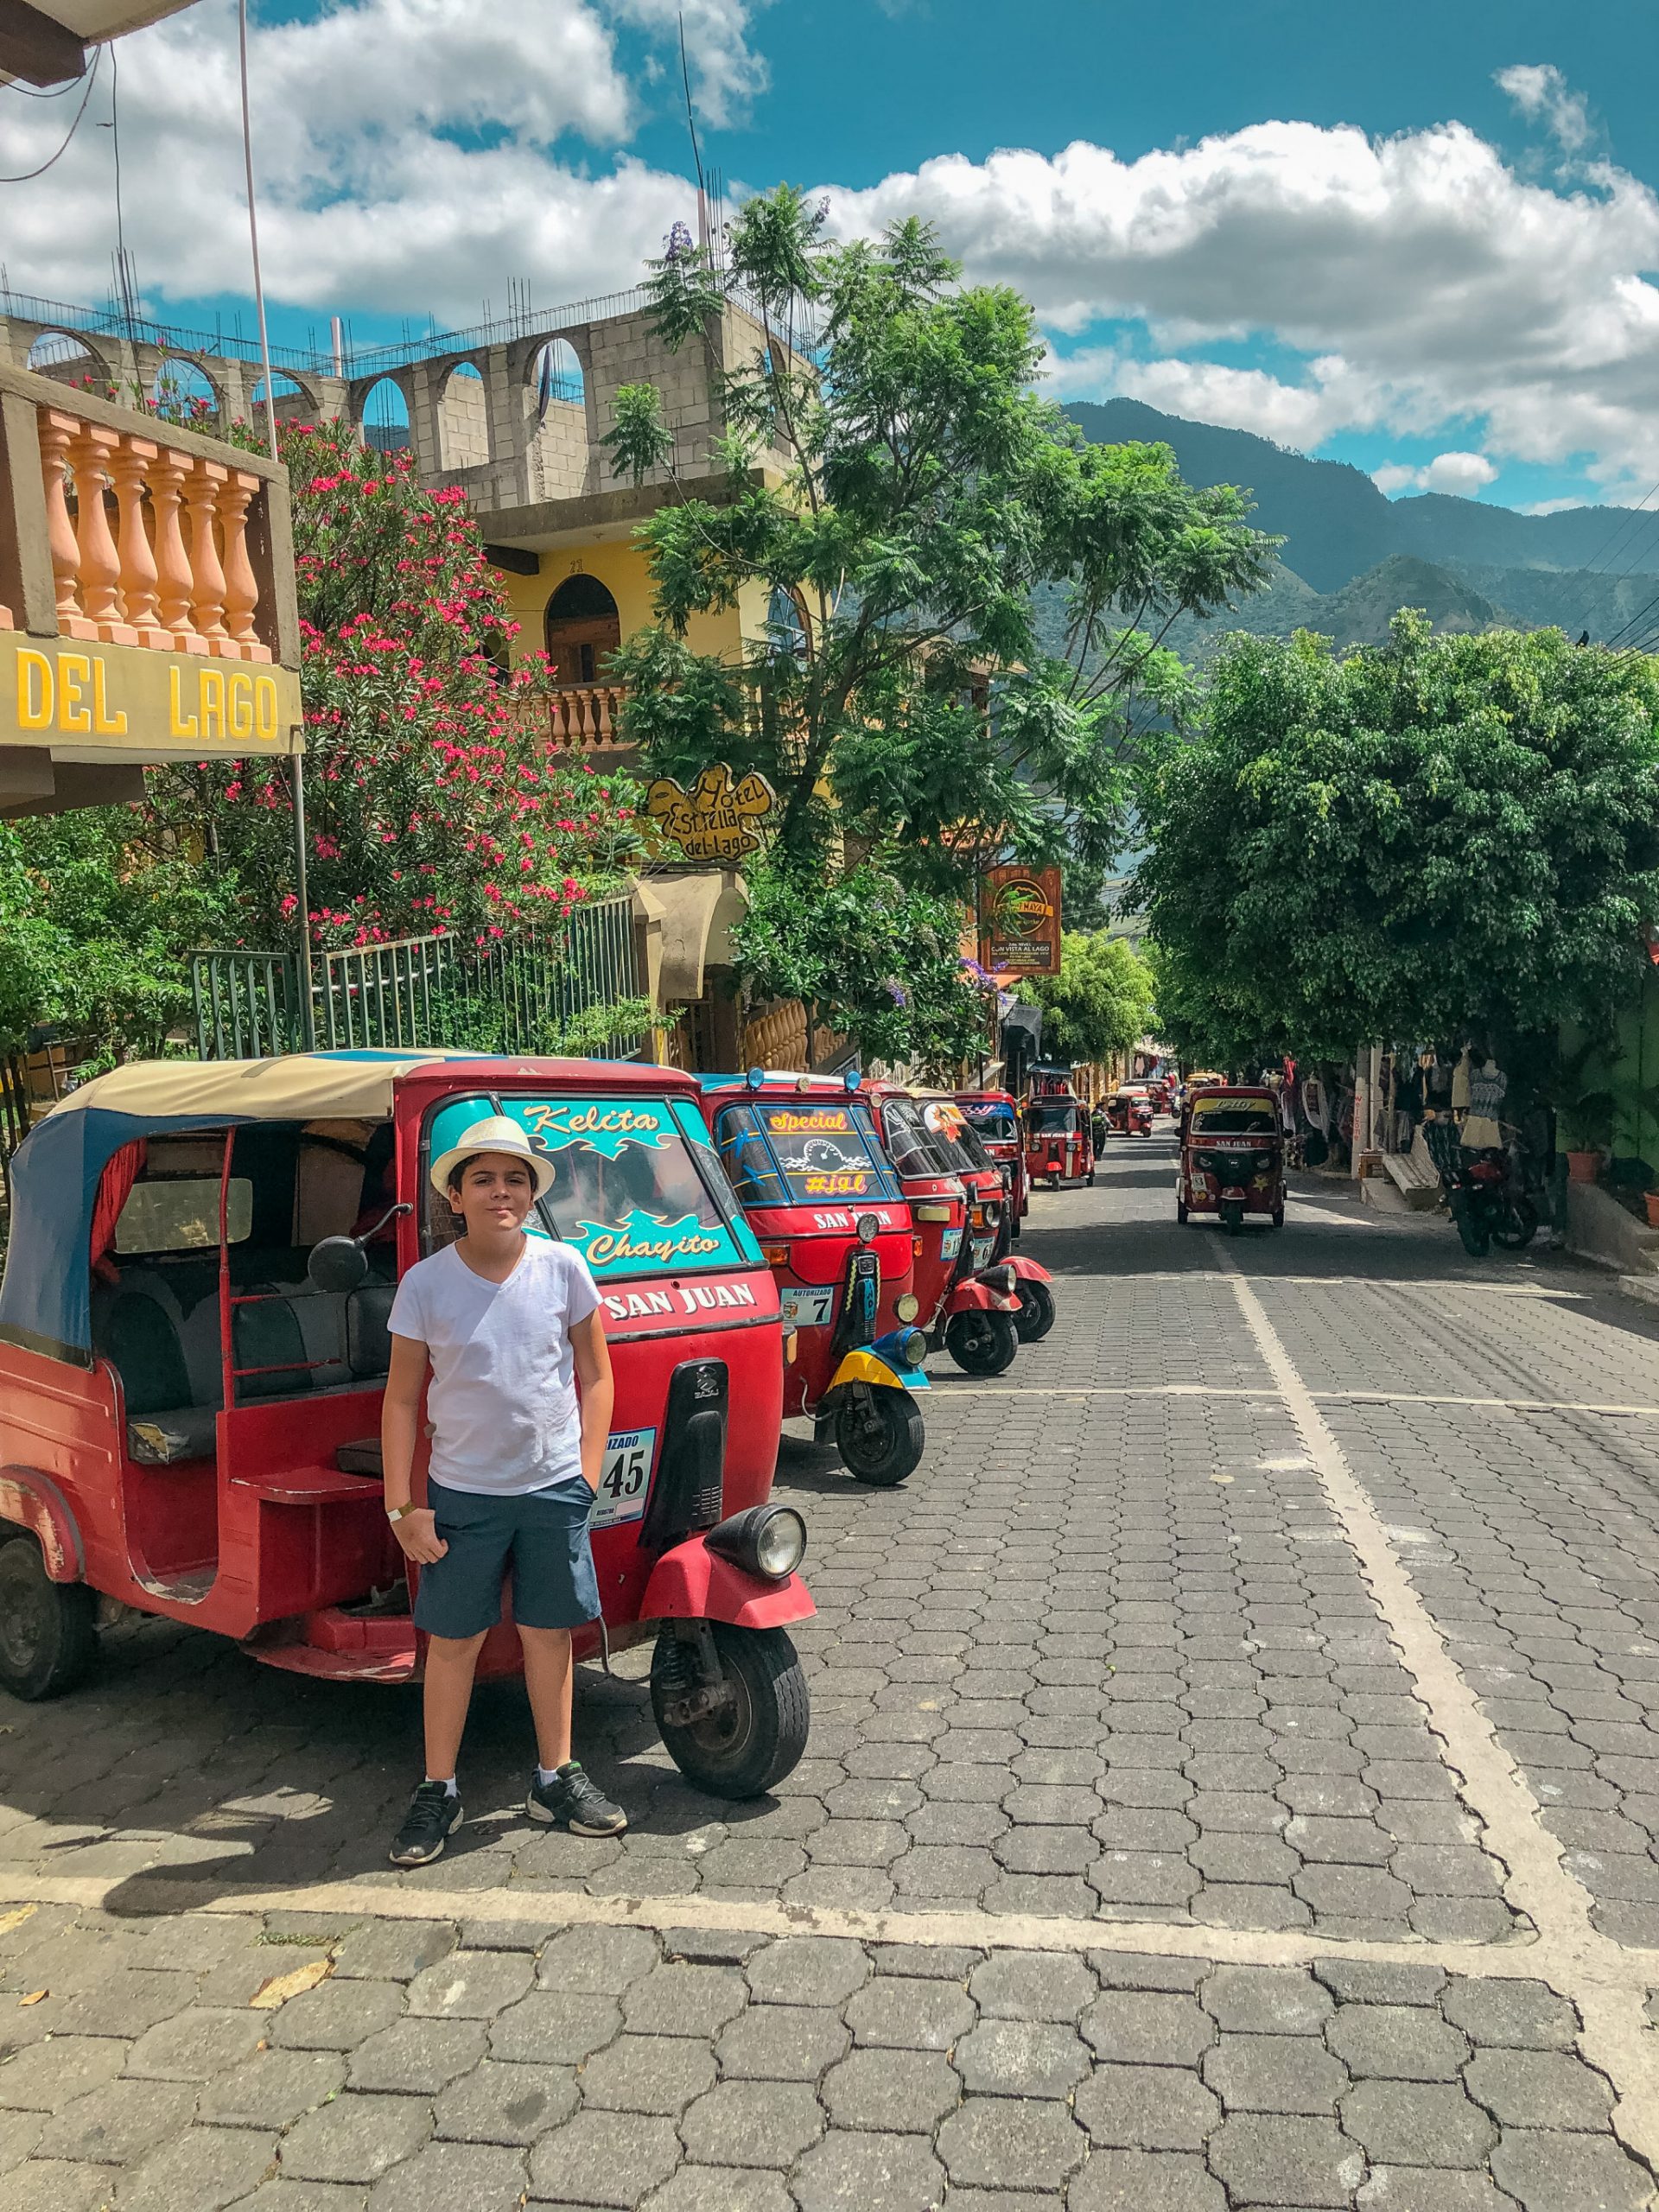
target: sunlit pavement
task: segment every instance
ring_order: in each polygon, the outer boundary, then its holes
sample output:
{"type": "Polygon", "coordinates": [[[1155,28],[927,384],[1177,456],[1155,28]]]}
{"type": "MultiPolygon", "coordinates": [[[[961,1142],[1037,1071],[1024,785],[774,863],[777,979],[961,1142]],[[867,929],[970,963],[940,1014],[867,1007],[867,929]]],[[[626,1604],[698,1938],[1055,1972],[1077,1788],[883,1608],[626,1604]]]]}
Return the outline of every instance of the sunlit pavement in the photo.
{"type": "Polygon", "coordinates": [[[1001,1379],[971,1382],[936,1360],[926,1459],[900,1491],[864,1491],[806,1441],[786,1443],[778,1487],[809,1515],[814,1725],[808,1758],[772,1800],[721,1807],[683,1786],[653,1737],[638,1653],[582,1688],[578,1747],[635,1821],[620,1843],[534,1832],[519,1812],[530,1738],[516,1688],[483,1693],[462,1777],[469,1824],[436,1867],[400,1878],[382,1857],[419,1758],[413,1693],[331,1688],[272,1674],[210,1638],[156,1623],[111,1632],[98,1681],[62,1703],[0,1714],[0,2199],[7,2211],[510,2208],[524,2202],[680,2211],[1246,2212],[1353,2205],[1376,2212],[1631,2212],[1649,2203],[1659,2142],[1659,1330],[1595,1273],[1541,1251],[1470,1262],[1443,1222],[1368,1213],[1336,1182],[1301,1179],[1283,1232],[1176,1226],[1169,1123],[1151,1140],[1112,1138],[1095,1190],[1037,1194],[1024,1249],[1056,1271],[1059,1322],[1001,1379]]]}

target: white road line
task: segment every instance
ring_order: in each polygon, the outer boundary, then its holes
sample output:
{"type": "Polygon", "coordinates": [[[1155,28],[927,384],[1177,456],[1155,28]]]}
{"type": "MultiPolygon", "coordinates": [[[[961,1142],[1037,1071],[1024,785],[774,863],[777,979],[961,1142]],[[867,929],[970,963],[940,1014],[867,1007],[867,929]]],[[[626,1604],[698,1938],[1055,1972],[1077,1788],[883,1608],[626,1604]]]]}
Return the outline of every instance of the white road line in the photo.
{"type": "MultiPolygon", "coordinates": [[[[126,1917],[189,1911],[256,1917],[272,1913],[340,1916],[340,1928],[361,1921],[502,1921],[555,1928],[577,1924],[842,1936],[866,1942],[1137,1954],[1199,1958],[1224,1964],[1293,1965],[1337,1958],[1394,1964],[1438,1965],[1452,1973],[1492,1979],[1543,1979],[1568,1990],[1574,1959],[1544,1941],[1496,1943],[1350,1939],[1301,1929],[1251,1929],[1191,1922],[1102,1920],[979,1910],[913,1912],[719,1900],[698,1897],[599,1896],[514,1885],[447,1890],[384,1880],[327,1882],[269,1890],[177,1879],[174,1870],[159,1869],[154,1876],[0,1876],[0,1905],[39,1904],[118,1910],[126,1917]]],[[[1659,1949],[1620,1951],[1596,1988],[1628,1992],[1639,2007],[1648,1988],[1659,1983],[1659,1949]]]]}
{"type": "Polygon", "coordinates": [[[1644,2022],[1641,1996],[1627,1981],[1629,1954],[1592,1928],[1589,1893],[1564,1867],[1561,1846],[1543,1826],[1537,1802],[1452,1660],[1369,1496],[1362,1488],[1247,1278],[1224,1250],[1241,1312],[1278,1384],[1338,1522],[1359,1562],[1381,1616],[1452,1769],[1461,1777],[1463,1798],[1481,1821],[1485,1847],[1509,1870],[1503,1890],[1512,1905],[1529,1915],[1551,1958],[1560,1959],[1565,1992],[1580,2003],[1585,2025],[1579,2044],[1586,2059],[1606,2074],[1615,2091],[1614,2127],[1629,2146],[1651,2165],[1659,2163],[1659,2072],[1642,2039],[1644,2022]]]}
{"type": "MultiPolygon", "coordinates": [[[[1557,1401],[1410,1392],[1402,1390],[1318,1390],[1306,1393],[1313,1403],[1363,1404],[1419,1404],[1529,1413],[1567,1413],[1659,1420],[1659,1404],[1557,1401]]],[[[1200,1397],[1278,1399],[1283,1395],[1281,1389],[1197,1383],[1110,1386],[957,1383],[951,1376],[933,1379],[944,1395],[1041,1396],[1077,1399],[1096,1397],[1200,1397]]]]}

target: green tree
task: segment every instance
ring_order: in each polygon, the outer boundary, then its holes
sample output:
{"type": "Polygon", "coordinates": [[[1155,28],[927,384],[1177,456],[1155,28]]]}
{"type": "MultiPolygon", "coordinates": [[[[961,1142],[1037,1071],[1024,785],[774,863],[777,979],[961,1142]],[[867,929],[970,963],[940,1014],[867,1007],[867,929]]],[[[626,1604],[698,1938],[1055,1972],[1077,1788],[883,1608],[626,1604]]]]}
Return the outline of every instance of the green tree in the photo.
{"type": "Polygon", "coordinates": [[[1147,1031],[1154,1003],[1154,981],[1151,968],[1126,941],[1101,931],[1065,933],[1062,938],[1060,969],[1056,976],[1030,977],[1018,987],[1017,996],[1044,1009],[1043,1046],[1045,1056],[1080,1062],[1103,1063],[1129,1050],[1147,1031]]]}
{"type": "Polygon", "coordinates": [[[943,1076],[982,1048],[988,1017],[985,997],[969,980],[959,950],[962,916],[954,900],[908,887],[868,862],[817,883],[774,861],[748,872],[748,909],[732,933],[742,976],[756,997],[798,1000],[805,1007],[810,1033],[835,1029],[852,1038],[864,1058],[899,1065],[913,1061],[931,1075],[943,1076]]]}
{"type": "Polygon", "coordinates": [[[175,852],[154,861],[138,842],[137,809],[92,809],[0,825],[0,1045],[16,1050],[34,1027],[52,1027],[116,1047],[158,1053],[168,1033],[188,1012],[191,992],[178,954],[191,944],[206,942],[226,920],[221,887],[175,852]]]}
{"type": "Polygon", "coordinates": [[[1344,1058],[1363,1040],[1531,1033],[1567,1020],[1598,1027],[1631,990],[1648,958],[1642,930],[1659,912],[1659,665],[1646,655],[1575,648],[1558,632],[1432,637],[1421,614],[1401,613],[1387,645],[1336,655],[1327,641],[1303,633],[1288,641],[1234,638],[1218,656],[1206,724],[1185,742],[1160,741],[1142,762],[1137,791],[1148,851],[1130,887],[1166,961],[1158,1007],[1166,1027],[1225,1046],[1344,1058]]]}
{"type": "MultiPolygon", "coordinates": [[[[658,771],[688,780],[716,760],[764,772],[779,794],[774,857],[804,914],[842,869],[867,860],[903,885],[971,905],[975,871],[1006,852],[1036,863],[1070,855],[1098,880],[1122,840],[1125,761],[1152,722],[1185,722],[1194,703],[1188,674],[1161,639],[1181,611],[1212,611],[1259,586],[1272,566],[1272,543],[1250,530],[1237,492],[1185,486],[1165,446],[1088,447],[1032,388],[1043,352],[1029,305],[1007,288],[966,287],[926,226],[902,222],[877,240],[832,245],[801,194],[785,187],[748,202],[733,226],[724,266],[674,240],[651,277],[658,327],[671,346],[702,339],[732,290],[757,311],[763,338],[752,359],[716,381],[718,495],[693,497],[683,484],[639,530],[656,592],[658,623],[634,635],[611,666],[631,692],[624,726],[658,771]],[[733,659],[695,652],[686,641],[692,617],[740,606],[767,607],[767,621],[733,659]],[[1045,654],[1033,623],[1033,588],[1046,583],[1065,588],[1065,654],[1045,654]]],[[[674,430],[653,386],[624,388],[607,442],[618,478],[672,467],[674,430]]]]}

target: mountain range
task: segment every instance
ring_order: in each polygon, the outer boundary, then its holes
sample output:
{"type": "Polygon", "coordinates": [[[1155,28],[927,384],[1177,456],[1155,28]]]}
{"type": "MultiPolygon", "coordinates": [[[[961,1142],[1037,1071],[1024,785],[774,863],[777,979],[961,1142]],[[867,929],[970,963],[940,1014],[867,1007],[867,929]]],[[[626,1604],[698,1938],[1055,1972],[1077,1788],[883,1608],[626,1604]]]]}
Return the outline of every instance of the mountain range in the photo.
{"type": "Polygon", "coordinates": [[[1558,626],[1604,639],[1634,624],[1626,643],[1659,627],[1659,513],[1589,506],[1534,516],[1463,498],[1429,493],[1389,499],[1355,466],[1310,458],[1249,432],[1187,421],[1125,397],[1102,403],[1069,403],[1065,410],[1091,442],[1158,442],[1169,444],[1187,481],[1201,486],[1226,482],[1248,491],[1255,502],[1255,526],[1284,538],[1280,573],[1268,590],[1207,621],[1181,620],[1168,639],[1183,653],[1202,655],[1215,636],[1234,629],[1274,636],[1312,628],[1345,644],[1379,642],[1398,607],[1424,607],[1438,630],[1558,626]]]}

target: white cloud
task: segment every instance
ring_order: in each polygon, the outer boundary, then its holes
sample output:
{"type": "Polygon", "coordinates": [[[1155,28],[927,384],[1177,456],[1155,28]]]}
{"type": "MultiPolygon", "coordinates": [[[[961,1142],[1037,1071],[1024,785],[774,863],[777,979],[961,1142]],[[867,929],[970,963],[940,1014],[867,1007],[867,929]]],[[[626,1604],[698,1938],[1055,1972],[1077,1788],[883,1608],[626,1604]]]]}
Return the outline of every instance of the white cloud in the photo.
{"type": "Polygon", "coordinates": [[[1567,154],[1579,153],[1590,137],[1590,125],[1586,99],[1571,89],[1561,72],[1554,65],[1516,65],[1496,72],[1493,81],[1510,97],[1521,113],[1529,120],[1541,121],[1567,154]]]}
{"type": "Polygon", "coordinates": [[[1386,495],[1412,489],[1470,498],[1496,480],[1500,472],[1483,454],[1452,450],[1438,455],[1422,467],[1389,463],[1373,472],[1373,480],[1386,495]]]}
{"type": "Polygon", "coordinates": [[[1659,290],[1646,272],[1659,267],[1659,199],[1634,176],[1604,165],[1572,190],[1519,177],[1491,146],[1459,123],[1373,142],[1357,129],[1273,121],[1127,162],[1100,146],[1076,143],[1055,156],[1001,150],[982,162],[947,155],[860,192],[831,189],[832,220],[843,235],[912,213],[933,221],[976,277],[1008,282],[1026,292],[1053,332],[1079,333],[1101,318],[1143,319],[1165,359],[1118,367],[1116,388],[1184,392],[1191,410],[1311,442],[1344,428],[1383,429],[1418,437],[1474,418],[1489,454],[1551,465],[1588,453],[1599,474],[1659,476],[1659,290]],[[1227,370],[1193,357],[1204,346],[1256,337],[1306,357],[1302,366],[1278,375],[1227,370]]]}
{"type": "MultiPolygon", "coordinates": [[[[564,151],[572,137],[606,150],[624,148],[639,119],[639,101],[615,52],[619,22],[674,38],[675,9],[646,0],[351,0],[319,18],[254,29],[251,73],[264,263],[272,298],[321,310],[354,308],[477,321],[486,296],[504,308],[508,278],[524,276],[548,305],[634,283],[672,222],[693,213],[691,186],[620,154],[594,175],[564,151]]],[[[153,300],[246,293],[250,286],[232,0],[207,1],[121,43],[120,111],[127,235],[145,294],[153,300]]],[[[101,299],[108,290],[115,228],[105,72],[81,131],[62,161],[36,183],[5,188],[3,254],[12,289],[67,300],[101,299]]],[[[730,116],[761,77],[745,41],[748,0],[687,0],[686,40],[702,114],[730,116]]],[[[52,151],[65,128],[60,104],[0,99],[0,172],[28,168],[52,151]]]]}

